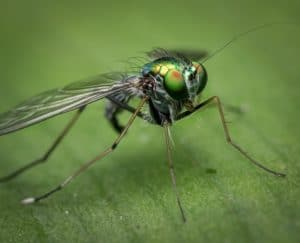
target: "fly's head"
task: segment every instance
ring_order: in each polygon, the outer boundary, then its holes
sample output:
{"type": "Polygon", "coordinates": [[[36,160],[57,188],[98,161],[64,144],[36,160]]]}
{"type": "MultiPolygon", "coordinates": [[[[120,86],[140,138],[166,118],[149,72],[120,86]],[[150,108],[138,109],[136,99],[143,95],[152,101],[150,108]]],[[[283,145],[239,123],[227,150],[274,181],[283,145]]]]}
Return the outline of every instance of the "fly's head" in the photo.
{"type": "Polygon", "coordinates": [[[145,82],[144,92],[155,100],[163,102],[170,102],[181,103],[186,109],[191,110],[194,108],[195,99],[199,93],[203,90],[207,82],[207,73],[203,65],[197,62],[183,61],[183,60],[170,57],[163,57],[156,60],[145,65],[142,70],[142,74],[145,82]],[[150,80],[154,81],[154,85],[149,83],[150,80]]]}
{"type": "Polygon", "coordinates": [[[171,69],[165,74],[163,82],[164,87],[169,96],[178,101],[182,102],[186,109],[191,110],[194,108],[194,103],[195,99],[200,92],[205,88],[207,81],[207,72],[202,64],[193,61],[190,65],[186,65],[181,69],[171,69]]]}

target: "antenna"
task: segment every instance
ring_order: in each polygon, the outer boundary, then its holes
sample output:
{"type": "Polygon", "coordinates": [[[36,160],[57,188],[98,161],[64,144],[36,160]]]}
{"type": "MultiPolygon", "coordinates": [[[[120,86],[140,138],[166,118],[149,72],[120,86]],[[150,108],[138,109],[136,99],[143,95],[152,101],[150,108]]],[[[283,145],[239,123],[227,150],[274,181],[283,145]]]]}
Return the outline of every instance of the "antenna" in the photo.
{"type": "Polygon", "coordinates": [[[218,54],[234,42],[247,35],[253,32],[255,32],[261,29],[263,29],[271,26],[278,25],[290,24],[288,25],[297,24],[292,22],[288,23],[287,21],[287,23],[281,22],[283,23],[278,22],[280,23],[272,22],[274,23],[268,23],[256,26],[247,30],[247,31],[239,33],[240,34],[235,35],[232,39],[227,42],[221,47],[217,49],[211,54],[202,61],[201,63],[205,63],[205,62],[213,57],[218,54]]]}

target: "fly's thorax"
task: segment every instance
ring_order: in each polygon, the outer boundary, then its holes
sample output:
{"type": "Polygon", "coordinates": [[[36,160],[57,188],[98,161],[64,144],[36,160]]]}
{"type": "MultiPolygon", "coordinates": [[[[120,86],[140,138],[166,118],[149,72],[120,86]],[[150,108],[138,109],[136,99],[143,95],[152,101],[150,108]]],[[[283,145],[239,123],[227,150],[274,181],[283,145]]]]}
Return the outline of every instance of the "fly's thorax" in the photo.
{"type": "Polygon", "coordinates": [[[155,83],[154,82],[153,88],[145,91],[146,95],[150,97],[152,102],[155,109],[164,114],[171,115],[170,119],[173,120],[177,114],[181,109],[181,102],[178,101],[171,98],[166,91],[163,84],[163,79],[162,77],[158,75],[155,79],[153,79],[155,83]]]}

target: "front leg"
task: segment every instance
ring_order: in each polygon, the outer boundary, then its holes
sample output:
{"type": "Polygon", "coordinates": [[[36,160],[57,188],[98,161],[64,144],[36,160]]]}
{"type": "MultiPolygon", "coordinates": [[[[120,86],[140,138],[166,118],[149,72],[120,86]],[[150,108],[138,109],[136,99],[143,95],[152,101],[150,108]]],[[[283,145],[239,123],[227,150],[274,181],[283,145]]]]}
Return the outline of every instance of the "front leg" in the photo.
{"type": "Polygon", "coordinates": [[[276,176],[283,177],[287,176],[283,173],[277,172],[270,169],[266,167],[246,153],[244,149],[243,149],[238,145],[234,142],[233,142],[229,132],[229,130],[226,123],[222,106],[220,99],[218,96],[212,96],[195,107],[194,110],[190,111],[186,111],[182,113],[177,116],[176,120],[179,120],[191,114],[200,109],[205,107],[210,104],[213,104],[217,106],[225,134],[225,135],[227,142],[231,145],[237,150],[245,157],[251,162],[260,168],[276,176]]]}

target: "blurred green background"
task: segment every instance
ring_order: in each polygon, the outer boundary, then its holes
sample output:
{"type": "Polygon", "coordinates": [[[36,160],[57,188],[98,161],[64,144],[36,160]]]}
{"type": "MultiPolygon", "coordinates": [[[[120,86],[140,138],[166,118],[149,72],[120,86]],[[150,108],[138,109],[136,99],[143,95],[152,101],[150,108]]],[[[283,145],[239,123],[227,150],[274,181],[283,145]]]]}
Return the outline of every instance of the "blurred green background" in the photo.
{"type": "MultiPolygon", "coordinates": [[[[226,143],[217,112],[212,108],[194,115],[174,125],[172,131],[175,143],[174,155],[178,186],[188,221],[186,225],[182,223],[171,186],[167,165],[162,129],[137,120],[116,152],[97,164],[77,179],[62,192],[37,205],[23,206],[18,203],[20,199],[42,193],[54,186],[77,168],[83,162],[91,158],[110,145],[116,135],[103,116],[103,100],[90,106],[49,162],[8,183],[0,184],[0,242],[300,242],[300,178],[299,151],[300,83],[299,65],[300,29],[300,1],[201,1],[91,1],[18,1],[0,1],[0,84],[0,112],[4,111],[32,95],[51,88],[62,86],[72,81],[109,71],[122,70],[127,57],[138,56],[153,47],[200,49],[212,52],[234,36],[254,26],[271,22],[292,22],[296,24],[272,26],[250,34],[237,41],[206,63],[210,79],[202,98],[218,94],[224,103],[241,107],[245,112],[240,115],[226,111],[232,137],[253,156],[270,167],[288,174],[286,179],[277,178],[262,171],[252,165],[226,143]]],[[[27,129],[0,138],[0,171],[2,176],[37,157],[41,156],[73,114],[66,114],[27,129]]],[[[129,114],[123,114],[124,122],[129,114]]]]}

